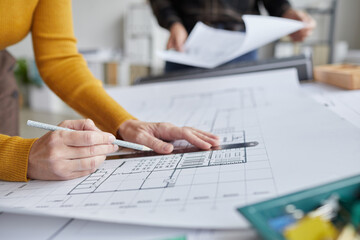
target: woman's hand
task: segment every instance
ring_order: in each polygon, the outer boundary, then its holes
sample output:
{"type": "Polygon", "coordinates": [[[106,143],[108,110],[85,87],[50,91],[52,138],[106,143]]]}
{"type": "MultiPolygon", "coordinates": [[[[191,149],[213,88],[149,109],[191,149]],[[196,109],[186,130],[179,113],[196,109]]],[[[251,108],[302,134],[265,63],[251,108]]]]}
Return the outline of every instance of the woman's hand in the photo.
{"type": "Polygon", "coordinates": [[[293,9],[289,9],[284,13],[282,17],[295,20],[301,21],[305,23],[305,27],[302,29],[290,35],[291,39],[295,42],[301,42],[305,40],[312,33],[316,26],[316,22],[315,21],[311,16],[306,13],[302,11],[298,11],[293,9]]]}
{"type": "Polygon", "coordinates": [[[112,134],[100,131],[95,125],[93,121],[89,119],[71,120],[62,122],[59,126],[74,129],[79,131],[59,131],[49,132],[34,142],[30,150],[28,162],[28,177],[32,179],[47,180],[68,180],[84,176],[94,172],[103,162],[108,154],[117,150],[119,146],[111,144],[116,139],[112,134]]]}
{"type": "Polygon", "coordinates": [[[124,140],[148,146],[155,151],[159,153],[164,154],[171,153],[173,150],[173,145],[161,140],[170,141],[182,139],[186,140],[195,146],[201,149],[208,149],[214,146],[218,146],[220,142],[218,137],[210,133],[189,127],[177,127],[172,124],[168,123],[154,123],[144,122],[137,120],[127,120],[119,127],[118,133],[124,140]]]}

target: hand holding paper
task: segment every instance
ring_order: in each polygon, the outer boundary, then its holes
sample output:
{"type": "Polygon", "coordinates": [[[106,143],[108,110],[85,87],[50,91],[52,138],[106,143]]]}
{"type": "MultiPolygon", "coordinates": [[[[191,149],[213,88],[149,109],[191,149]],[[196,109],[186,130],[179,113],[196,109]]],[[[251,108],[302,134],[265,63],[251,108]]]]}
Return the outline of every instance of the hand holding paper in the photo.
{"type": "Polygon", "coordinates": [[[200,22],[197,23],[186,42],[184,48],[184,52],[179,52],[171,50],[169,51],[160,52],[159,56],[168,61],[204,68],[213,68],[225,63],[233,59],[249,52],[273,41],[284,36],[304,28],[304,23],[295,20],[264,16],[246,15],[243,17],[246,27],[246,32],[244,33],[211,28],[200,22]]]}

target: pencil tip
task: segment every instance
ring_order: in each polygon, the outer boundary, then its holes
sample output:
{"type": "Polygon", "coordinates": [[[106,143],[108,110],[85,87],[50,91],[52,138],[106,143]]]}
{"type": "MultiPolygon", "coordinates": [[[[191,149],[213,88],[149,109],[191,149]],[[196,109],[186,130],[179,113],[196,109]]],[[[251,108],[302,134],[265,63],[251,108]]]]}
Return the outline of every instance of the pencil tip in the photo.
{"type": "Polygon", "coordinates": [[[148,147],[144,146],[143,146],[142,150],[145,151],[152,151],[152,149],[148,147]]]}

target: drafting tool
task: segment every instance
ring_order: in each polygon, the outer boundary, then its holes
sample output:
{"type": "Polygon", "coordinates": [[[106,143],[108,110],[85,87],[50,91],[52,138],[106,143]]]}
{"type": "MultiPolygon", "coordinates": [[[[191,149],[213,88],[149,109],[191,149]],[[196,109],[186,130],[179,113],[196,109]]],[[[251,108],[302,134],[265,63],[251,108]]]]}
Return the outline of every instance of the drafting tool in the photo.
{"type": "MultiPolygon", "coordinates": [[[[192,153],[199,152],[216,151],[233,149],[238,148],[243,148],[254,147],[258,145],[258,142],[254,141],[255,142],[248,142],[222,145],[203,150],[204,149],[199,149],[193,146],[185,148],[176,149],[171,152],[171,156],[173,154],[177,154],[192,153]]],[[[134,158],[145,157],[156,156],[160,156],[164,154],[160,154],[153,151],[145,152],[132,151],[124,150],[125,151],[120,151],[109,155],[108,157],[107,155],[107,160],[113,159],[134,158]]]]}

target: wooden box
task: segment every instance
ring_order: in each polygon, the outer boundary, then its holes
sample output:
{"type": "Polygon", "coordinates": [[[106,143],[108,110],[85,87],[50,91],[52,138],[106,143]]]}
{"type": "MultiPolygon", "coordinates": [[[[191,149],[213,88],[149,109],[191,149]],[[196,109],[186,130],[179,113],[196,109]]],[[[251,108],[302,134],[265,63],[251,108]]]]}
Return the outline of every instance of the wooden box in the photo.
{"type": "Polygon", "coordinates": [[[321,82],[333,85],[342,88],[350,90],[360,89],[360,66],[356,65],[342,64],[344,65],[328,65],[318,66],[314,68],[314,77],[315,81],[321,82]]]}

